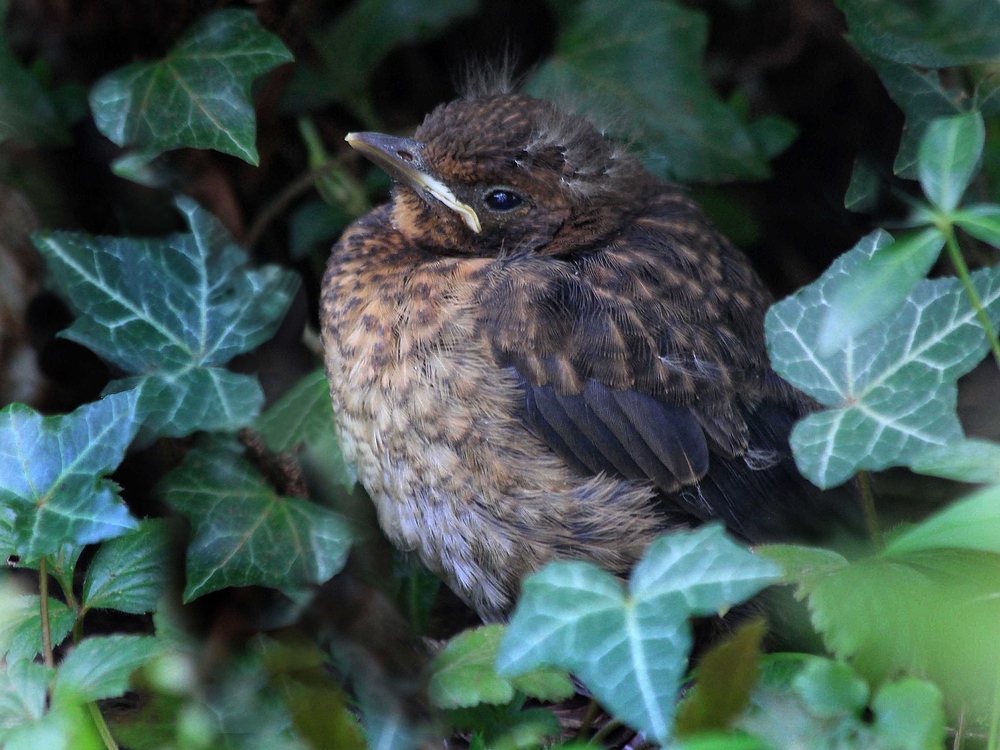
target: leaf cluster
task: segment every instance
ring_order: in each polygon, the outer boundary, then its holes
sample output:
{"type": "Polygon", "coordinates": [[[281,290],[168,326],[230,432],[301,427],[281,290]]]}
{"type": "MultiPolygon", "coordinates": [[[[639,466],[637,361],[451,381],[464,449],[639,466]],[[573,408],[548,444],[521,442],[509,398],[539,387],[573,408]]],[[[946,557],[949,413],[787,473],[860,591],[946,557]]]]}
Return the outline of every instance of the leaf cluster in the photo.
{"type": "MultiPolygon", "coordinates": [[[[0,144],[17,149],[52,149],[71,143],[85,118],[122,151],[109,169],[146,188],[173,192],[177,154],[209,149],[255,166],[263,162],[254,105],[268,91],[279,116],[294,120],[307,173],[264,209],[238,242],[219,216],[186,195],[173,200],[186,229],[150,237],[44,230],[33,237],[54,289],[76,316],[60,335],[98,355],[113,374],[99,398],[53,416],[19,403],[0,410],[0,550],[17,574],[0,581],[0,740],[4,747],[276,747],[411,748],[435,734],[464,736],[470,748],[597,747],[622,726],[663,747],[718,749],[802,747],[913,749],[941,747],[947,721],[996,738],[1000,564],[1000,445],[965,437],[956,412],[957,380],[991,352],[1000,366],[1000,273],[995,266],[969,268],[969,244],[989,259],[1000,244],[1000,205],[980,168],[998,146],[1000,17],[989,0],[870,3],[840,0],[852,40],[907,117],[894,169],[910,186],[902,233],[871,232],[815,282],[772,307],[765,324],[774,370],[824,407],[798,423],[790,439],[801,473],[822,488],[842,484],[858,473],[894,467],[986,486],[917,525],[882,534],[873,500],[865,495],[875,551],[853,560],[827,549],[779,545],[748,551],[715,526],[667,534],[651,546],[626,583],[584,562],[555,562],[527,579],[511,622],[462,631],[443,645],[425,671],[433,721],[421,721],[353,640],[336,633],[328,650],[279,627],[296,620],[367,538],[343,500],[356,481],[338,445],[324,374],[314,365],[266,409],[262,382],[238,363],[275,336],[301,287],[295,271],[254,261],[246,251],[307,188],[319,197],[300,202],[288,219],[289,257],[308,272],[314,251],[385,192],[377,174],[362,181],[312,119],[322,108],[341,107],[366,129],[384,128],[370,82],[392,51],[434,38],[478,11],[469,0],[356,0],[344,12],[302,34],[295,55],[252,9],[225,8],[192,20],[162,55],[106,71],[88,85],[53,86],[41,68],[25,66],[0,38],[0,144]],[[794,587],[829,655],[762,654],[763,623],[743,625],[690,668],[692,619],[721,615],[776,582],[794,587]],[[273,589],[279,606],[256,614],[269,623],[225,659],[185,627],[184,605],[257,589],[273,589]],[[158,477],[155,509],[142,508],[116,478],[128,455],[166,444],[177,449],[171,468],[158,477]],[[593,701],[574,738],[559,713],[580,690],[593,701]],[[105,700],[138,694],[143,707],[117,718],[105,700]],[[109,614],[128,625],[112,635],[93,624],[109,614]],[[611,720],[596,728],[598,704],[611,720]]],[[[631,141],[658,176],[701,182],[762,179],[797,135],[791,121],[749,109],[741,94],[723,99],[703,64],[708,40],[707,15],[672,0],[615,4],[582,0],[551,3],[558,22],[552,51],[524,81],[529,93],[577,101],[617,138],[631,141]]],[[[430,628],[436,581],[400,562],[397,595],[417,629],[430,628]]],[[[860,163],[845,198],[848,206],[865,207],[884,186],[860,163]]]]}

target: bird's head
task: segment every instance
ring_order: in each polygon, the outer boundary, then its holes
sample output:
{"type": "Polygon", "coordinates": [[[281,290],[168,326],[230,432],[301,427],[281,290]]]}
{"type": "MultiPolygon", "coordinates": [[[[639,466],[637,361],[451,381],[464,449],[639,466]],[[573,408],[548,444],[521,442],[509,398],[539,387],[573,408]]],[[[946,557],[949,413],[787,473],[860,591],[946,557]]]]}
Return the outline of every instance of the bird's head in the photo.
{"type": "Polygon", "coordinates": [[[377,133],[350,133],[347,142],[385,170],[395,179],[392,214],[395,227],[417,244],[443,252],[494,255],[502,253],[543,252],[558,255],[587,246],[613,233],[649,188],[652,179],[633,158],[613,145],[584,118],[563,113],[547,102],[522,94],[506,94],[462,100],[441,105],[428,115],[411,140],[377,133]]]}

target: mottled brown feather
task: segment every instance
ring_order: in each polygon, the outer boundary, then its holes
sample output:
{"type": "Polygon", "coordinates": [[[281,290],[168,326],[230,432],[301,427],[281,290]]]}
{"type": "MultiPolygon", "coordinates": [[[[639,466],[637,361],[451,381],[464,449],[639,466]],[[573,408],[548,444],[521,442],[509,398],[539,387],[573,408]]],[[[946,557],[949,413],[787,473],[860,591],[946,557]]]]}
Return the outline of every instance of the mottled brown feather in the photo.
{"type": "Polygon", "coordinates": [[[437,108],[415,133],[434,176],[479,215],[482,231],[475,234],[457,213],[410,185],[397,185],[391,202],[353,223],[333,250],[322,290],[322,329],[333,402],[345,450],[374,501],[385,533],[401,548],[414,550],[486,619],[498,619],[509,611],[523,577],[550,559],[585,558],[623,575],[657,534],[677,525],[718,518],[747,540],[773,539],[817,529],[836,502],[819,494],[795,471],[786,442],[792,424],[810,405],[769,370],[761,325],[770,297],[742,255],[714,230],[680,188],[659,182],[586,123],[530,96],[508,94],[455,102],[437,108]],[[524,205],[506,215],[484,208],[483,191],[498,185],[521,194],[524,205]]]}

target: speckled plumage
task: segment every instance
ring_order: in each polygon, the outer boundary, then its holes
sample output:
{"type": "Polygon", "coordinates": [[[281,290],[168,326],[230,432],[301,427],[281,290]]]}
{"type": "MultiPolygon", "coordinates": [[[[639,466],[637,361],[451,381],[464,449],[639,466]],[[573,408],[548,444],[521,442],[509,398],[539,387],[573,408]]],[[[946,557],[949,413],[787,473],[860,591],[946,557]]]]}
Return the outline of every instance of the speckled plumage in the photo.
{"type": "Polygon", "coordinates": [[[671,527],[720,517],[733,532],[749,540],[774,539],[814,529],[830,503],[798,475],[787,452],[787,430],[809,404],[770,371],[764,348],[762,319],[770,298],[744,257],[716,232],[679,188],[656,180],[584,121],[528,96],[504,94],[454,102],[436,109],[417,131],[418,163],[478,215],[480,232],[417,185],[397,184],[392,202],[355,221],[333,249],[322,291],[322,330],[332,398],[347,457],[354,462],[390,540],[420,558],[486,619],[500,619],[510,610],[523,577],[550,559],[584,558],[624,575],[654,536],[671,527]],[[513,211],[491,211],[483,197],[498,186],[517,193],[525,202],[513,211]]]}

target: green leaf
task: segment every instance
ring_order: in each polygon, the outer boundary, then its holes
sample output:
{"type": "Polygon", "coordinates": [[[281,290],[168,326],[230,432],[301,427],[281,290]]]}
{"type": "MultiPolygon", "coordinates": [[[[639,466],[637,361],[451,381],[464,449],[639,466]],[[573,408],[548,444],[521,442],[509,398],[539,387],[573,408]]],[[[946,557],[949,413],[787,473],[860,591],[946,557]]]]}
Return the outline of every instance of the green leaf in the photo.
{"type": "Polygon", "coordinates": [[[982,440],[966,439],[930,449],[921,453],[910,462],[910,468],[917,473],[972,483],[1000,483],[1000,444],[982,440]]]}
{"type": "Polygon", "coordinates": [[[166,521],[150,519],[141,522],[139,528],[101,545],[89,566],[83,587],[82,610],[111,608],[134,614],[148,613],[155,609],[165,587],[169,573],[170,551],[169,531],[166,521]]]}
{"type": "Polygon", "coordinates": [[[953,214],[953,220],[967,232],[974,237],[996,247],[1000,247],[1000,206],[993,204],[982,204],[965,208],[953,214]]]}
{"type": "MultiPolygon", "coordinates": [[[[879,230],[862,239],[855,248],[839,258],[819,280],[771,307],[764,322],[771,363],[780,376],[831,409],[806,416],[792,431],[791,443],[799,468],[806,477],[822,488],[839,485],[859,469],[878,469],[905,464],[930,447],[961,439],[962,433],[955,410],[957,396],[956,379],[973,368],[988,350],[985,334],[960,282],[954,278],[925,280],[916,287],[898,312],[845,342],[843,349],[826,355],[818,350],[819,331],[835,290],[888,242],[888,235],[879,230]]],[[[992,268],[972,273],[972,281],[994,325],[1000,320],[1000,269],[992,268]]]]}
{"type": "Polygon", "coordinates": [[[883,685],[871,703],[872,721],[862,714],[869,688],[846,664],[804,654],[772,654],[762,658],[762,675],[753,693],[751,708],[737,721],[737,726],[759,738],[767,748],[837,748],[841,750],[941,750],[944,734],[944,719],[940,693],[929,683],[908,677],[883,685]]]}
{"type": "Polygon", "coordinates": [[[808,603],[814,627],[823,634],[826,645],[840,658],[850,658],[856,669],[871,682],[878,682],[902,672],[932,680],[942,691],[951,713],[965,710],[970,721],[980,724],[990,713],[1000,661],[1000,650],[995,635],[1000,616],[1000,554],[961,549],[927,549],[908,551],[892,549],[879,556],[863,559],[831,572],[827,577],[811,586],[808,603]]]}
{"type": "Polygon", "coordinates": [[[758,663],[761,653],[761,643],[766,630],[765,620],[758,619],[744,624],[731,636],[704,654],[697,667],[697,680],[693,689],[679,706],[674,732],[680,736],[713,730],[724,730],[729,728],[734,718],[745,708],[758,674],[758,663]]]}
{"type": "Polygon", "coordinates": [[[837,552],[823,548],[784,544],[772,544],[755,547],[756,554],[777,564],[781,568],[783,581],[806,584],[814,578],[822,578],[834,570],[847,566],[849,561],[837,552]]]}
{"type": "Polygon", "coordinates": [[[44,665],[28,660],[10,662],[0,672],[0,741],[5,740],[12,728],[33,723],[41,719],[45,713],[47,705],[47,690],[50,677],[49,671],[44,665]]]}
{"type": "Polygon", "coordinates": [[[554,562],[524,581],[521,596],[499,651],[498,669],[501,676],[519,673],[544,665],[561,667],[573,672],[614,715],[661,742],[670,736],[677,694],[691,644],[691,630],[687,618],[712,614],[757,592],[777,575],[776,566],[755,556],[726,538],[720,526],[710,525],[696,531],[670,533],[653,543],[632,574],[627,595],[619,581],[590,563],[554,562]]]}
{"type": "Polygon", "coordinates": [[[483,703],[502,704],[513,701],[516,689],[530,697],[551,701],[565,700],[575,693],[573,686],[566,673],[554,670],[537,670],[509,679],[499,676],[496,671],[495,663],[504,629],[503,625],[489,625],[465,631],[455,636],[432,662],[428,691],[432,703],[440,708],[459,708],[473,706],[483,703]]]}
{"type": "Polygon", "coordinates": [[[841,349],[849,341],[898,310],[917,284],[924,279],[939,256],[946,239],[938,228],[932,227],[920,231],[908,233],[890,244],[880,246],[873,255],[860,261],[852,270],[831,292],[819,332],[818,350],[824,356],[841,349]]]}
{"type": "Polygon", "coordinates": [[[922,188],[930,201],[942,211],[951,212],[957,207],[979,163],[985,141],[985,127],[982,116],[978,111],[960,115],[936,119],[930,123],[921,141],[918,153],[917,169],[922,188]]]}
{"type": "MultiPolygon", "coordinates": [[[[1000,554],[1000,485],[994,485],[961,499],[892,540],[885,548],[885,554],[898,554],[938,548],[945,548],[978,550],[1000,554]]],[[[998,465],[994,464],[993,469],[998,470],[998,465]]]]}
{"type": "Polygon", "coordinates": [[[57,701],[72,698],[79,700],[98,700],[122,695],[128,688],[131,673],[157,655],[160,649],[158,641],[153,636],[129,635],[99,636],[86,638],[74,647],[59,665],[53,691],[53,700],[57,701]]]}
{"type": "Polygon", "coordinates": [[[875,732],[885,745],[912,750],[939,750],[946,735],[946,720],[942,705],[942,696],[938,688],[930,683],[912,678],[906,678],[883,686],[872,702],[872,708],[875,714],[875,732]]]}
{"type": "Polygon", "coordinates": [[[57,553],[64,544],[86,545],[114,537],[137,525],[120,499],[115,483],[102,478],[118,466],[138,427],[135,417],[137,394],[130,392],[106,397],[96,402],[82,406],[67,416],[43,417],[23,404],[13,404],[0,412],[0,525],[7,527],[5,535],[13,544],[11,549],[0,550],[5,557],[14,554],[26,562],[57,553]]]}
{"type": "Polygon", "coordinates": [[[892,61],[872,52],[854,39],[855,44],[875,69],[890,95],[907,116],[899,149],[894,165],[895,173],[908,179],[917,179],[917,157],[920,143],[931,122],[936,118],[960,114],[964,111],[959,103],[961,97],[959,93],[945,90],[936,70],[921,72],[907,65],[892,61]]]}
{"type": "Polygon", "coordinates": [[[767,157],[789,141],[790,132],[779,132],[770,119],[752,133],[710,87],[702,62],[708,27],[706,15],[671,2],[640,0],[627,4],[610,4],[596,0],[587,0],[578,6],[571,22],[562,29],[554,53],[528,82],[527,91],[538,95],[573,99],[580,108],[616,122],[628,118],[635,131],[616,132],[620,136],[638,136],[639,144],[647,153],[647,165],[658,174],[684,181],[720,181],[741,178],[761,179],[769,174],[767,157]]]}
{"type": "Polygon", "coordinates": [[[456,19],[475,13],[478,5],[472,0],[425,0],[417,4],[406,0],[360,0],[351,5],[328,27],[315,33],[311,39],[323,60],[323,68],[319,71],[303,66],[295,67],[282,109],[296,111],[319,108],[335,100],[347,105],[365,122],[374,128],[373,115],[368,95],[368,81],[372,72],[391,50],[401,43],[412,43],[432,38],[456,19]]]}
{"type": "MultiPolygon", "coordinates": [[[[41,652],[43,647],[41,626],[40,599],[39,595],[18,594],[4,587],[0,592],[0,658],[5,657],[8,664],[19,660],[32,659],[41,652]]],[[[49,597],[49,623],[51,640],[53,647],[60,645],[71,631],[76,621],[76,614],[64,603],[49,597]]]]}
{"type": "Polygon", "coordinates": [[[868,685],[846,664],[823,659],[809,660],[792,681],[792,688],[800,697],[808,710],[815,716],[822,718],[831,718],[839,716],[858,715],[865,706],[868,696],[868,685]]]}
{"type": "Polygon", "coordinates": [[[239,248],[217,220],[188,197],[176,201],[192,232],[153,239],[94,237],[80,233],[58,232],[35,235],[34,242],[46,259],[53,280],[81,315],[63,335],[89,348],[124,371],[140,377],[110,383],[108,391],[142,387],[138,410],[148,428],[159,435],[182,436],[197,430],[235,430],[253,421],[264,399],[255,378],[221,369],[235,355],[251,350],[273,336],[299,285],[298,276],[273,265],[251,270],[245,252],[239,248]]]}
{"type": "Polygon", "coordinates": [[[286,590],[299,590],[305,585],[323,583],[337,573],[344,564],[351,543],[351,534],[345,521],[337,514],[308,500],[278,495],[242,454],[242,448],[235,440],[219,436],[203,440],[187,456],[183,464],[164,478],[161,491],[167,503],[190,519],[193,527],[193,535],[187,552],[185,602],[218,589],[233,586],[264,585],[286,590]]]}
{"type": "Polygon", "coordinates": [[[324,372],[321,367],[304,377],[290,389],[257,420],[256,428],[270,450],[277,452],[289,451],[301,443],[315,444],[334,432],[334,419],[328,385],[324,372]]]}
{"type": "Polygon", "coordinates": [[[21,66],[4,39],[0,36],[0,143],[9,139],[41,146],[65,146],[71,142],[70,134],[52,98],[29,72],[21,66]]]}
{"type": "Polygon", "coordinates": [[[852,38],[892,60],[928,68],[950,67],[976,62],[988,62],[1000,55],[1000,7],[992,0],[925,0],[919,3],[908,0],[882,0],[875,2],[864,0],[837,0],[837,4],[845,13],[852,38]]]}
{"type": "Polygon", "coordinates": [[[250,85],[256,77],[294,58],[277,37],[262,29],[251,10],[224,9],[207,16],[190,28],[164,58],[156,62],[131,64],[104,77],[91,90],[90,103],[97,128],[118,146],[135,146],[144,150],[165,150],[184,147],[210,148],[236,156],[254,165],[258,163],[254,112],[249,97],[250,85]]]}

